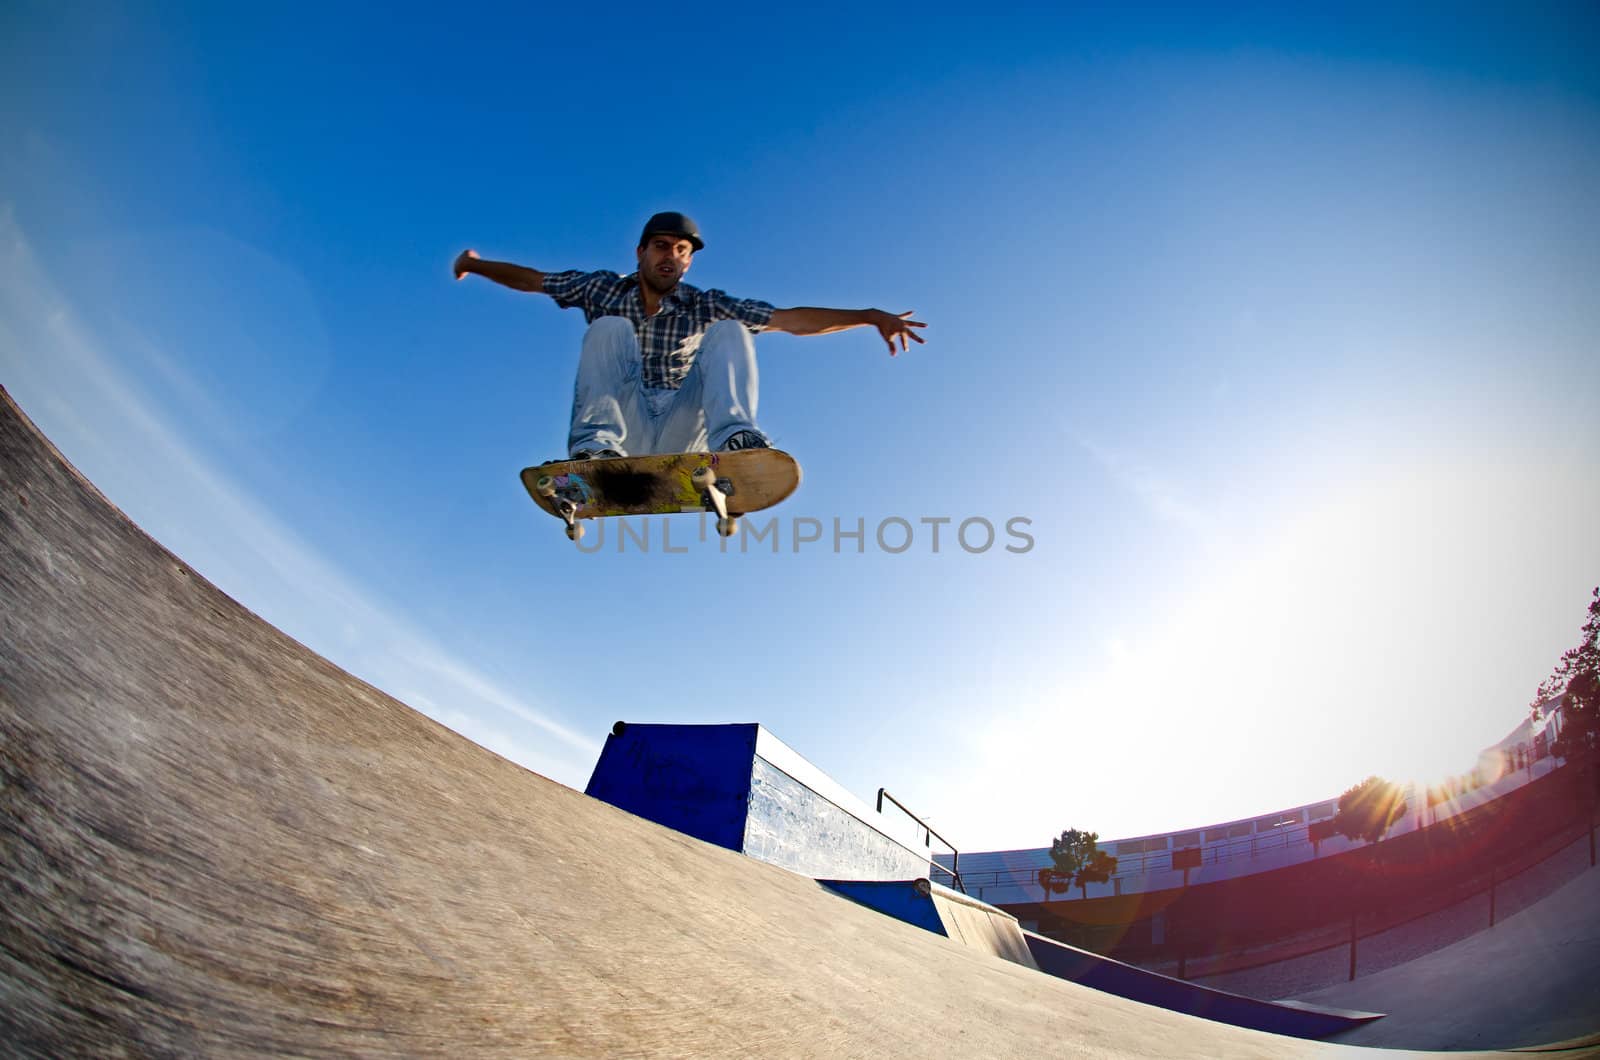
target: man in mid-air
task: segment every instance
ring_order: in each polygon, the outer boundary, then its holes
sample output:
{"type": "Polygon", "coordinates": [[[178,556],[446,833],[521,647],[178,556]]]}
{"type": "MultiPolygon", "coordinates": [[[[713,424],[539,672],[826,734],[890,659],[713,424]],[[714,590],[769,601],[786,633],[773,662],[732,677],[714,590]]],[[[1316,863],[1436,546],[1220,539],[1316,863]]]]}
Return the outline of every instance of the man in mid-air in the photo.
{"type": "Polygon", "coordinates": [[[516,290],[548,294],[562,307],[581,307],[590,325],[582,343],[568,445],[572,459],[769,447],[769,441],[756,425],[758,376],[752,333],[771,329],[797,335],[825,334],[862,326],[875,327],[893,355],[925,341],[914,329],[925,327],[908,312],[896,315],[876,309],[852,310],[805,307],[781,309],[762,301],[734,298],[720,290],[702,290],[681,281],[704,244],[696,223],[681,212],[656,213],[644,226],[636,252],[638,271],[626,277],[609,271],[544,272],[512,263],[483,260],[472,250],[462,251],[453,264],[458,280],[471,272],[516,290]]]}

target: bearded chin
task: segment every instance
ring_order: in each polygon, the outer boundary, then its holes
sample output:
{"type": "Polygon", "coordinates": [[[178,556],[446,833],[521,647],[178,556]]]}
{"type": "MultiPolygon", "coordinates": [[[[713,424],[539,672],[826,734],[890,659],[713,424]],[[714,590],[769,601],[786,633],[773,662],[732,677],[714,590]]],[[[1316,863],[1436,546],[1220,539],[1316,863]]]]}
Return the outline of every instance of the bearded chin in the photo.
{"type": "Polygon", "coordinates": [[[668,279],[652,273],[641,273],[642,281],[658,294],[663,295],[671,292],[678,285],[678,277],[668,279]]]}

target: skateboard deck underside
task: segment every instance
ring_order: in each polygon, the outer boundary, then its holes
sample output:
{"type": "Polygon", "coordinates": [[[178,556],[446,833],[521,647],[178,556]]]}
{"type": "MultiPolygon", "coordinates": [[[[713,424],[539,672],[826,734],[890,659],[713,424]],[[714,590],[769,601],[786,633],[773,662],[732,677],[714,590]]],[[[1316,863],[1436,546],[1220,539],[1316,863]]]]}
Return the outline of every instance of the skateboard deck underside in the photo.
{"type": "Polygon", "coordinates": [[[710,466],[724,495],[729,515],[744,514],[776,505],[793,493],[800,483],[800,466],[786,453],[771,448],[712,453],[665,454],[597,460],[554,462],[522,470],[522,482],[535,503],[552,516],[563,518],[558,506],[564,501],[571,503],[575,520],[627,515],[667,514],[710,511],[705,492],[695,486],[691,478],[698,469],[710,466]],[[539,480],[548,478],[555,489],[551,496],[541,494],[539,480]]]}

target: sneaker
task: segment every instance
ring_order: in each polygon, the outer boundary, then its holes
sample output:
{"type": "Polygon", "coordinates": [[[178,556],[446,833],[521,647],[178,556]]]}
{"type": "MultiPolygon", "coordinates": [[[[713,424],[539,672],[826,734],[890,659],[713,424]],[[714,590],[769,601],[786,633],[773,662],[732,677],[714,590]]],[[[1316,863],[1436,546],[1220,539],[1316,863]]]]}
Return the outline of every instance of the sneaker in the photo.
{"type": "Polygon", "coordinates": [[[609,459],[622,458],[624,454],[612,449],[602,449],[597,451],[586,449],[581,449],[572,453],[569,459],[574,461],[600,459],[609,459]]]}
{"type": "Polygon", "coordinates": [[[770,448],[768,441],[755,431],[744,430],[736,433],[729,438],[721,448],[721,451],[734,451],[747,449],[770,448]]]}

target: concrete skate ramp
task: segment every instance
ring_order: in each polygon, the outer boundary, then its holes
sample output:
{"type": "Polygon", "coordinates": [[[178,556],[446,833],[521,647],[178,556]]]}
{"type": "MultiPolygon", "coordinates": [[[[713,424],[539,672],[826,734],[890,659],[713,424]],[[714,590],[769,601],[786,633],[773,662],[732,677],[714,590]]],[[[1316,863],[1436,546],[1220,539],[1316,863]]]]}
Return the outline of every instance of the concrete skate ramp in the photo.
{"type": "Polygon", "coordinates": [[[1305,995],[1306,1000],[1324,1004],[1368,1004],[1380,999],[1396,1013],[1391,1019],[1341,1035],[1340,1042],[1389,1048],[1427,1046],[1440,1049],[1488,1048],[1533,1041],[1586,1040],[1600,1045],[1600,869],[1589,868],[1550,895],[1481,932],[1409,962],[1305,995]]]}
{"type": "Polygon", "coordinates": [[[1304,1002],[1273,1002],[1237,995],[1150,972],[1025,931],[1013,915],[923,878],[913,881],[823,881],[826,886],[866,906],[933,933],[961,941],[966,946],[1109,994],[1229,1024],[1300,1038],[1325,1038],[1383,1018],[1381,1013],[1331,1008],[1304,1002]]]}
{"type": "Polygon", "coordinates": [[[0,403],[0,1041],[10,1055],[715,1056],[1179,1056],[1282,1057],[1342,1055],[1347,1047],[1278,1038],[1153,1009],[1050,978],[874,913],[793,874],[648,823],[500,759],[347,675],[258,620],[151,541],[67,467],[5,398],[0,403]]]}
{"type": "Polygon", "coordinates": [[[830,889],[867,907],[932,933],[959,941],[969,948],[1037,970],[1037,965],[1017,919],[1008,913],[924,878],[909,881],[876,881],[830,880],[819,881],[830,889]]]}

